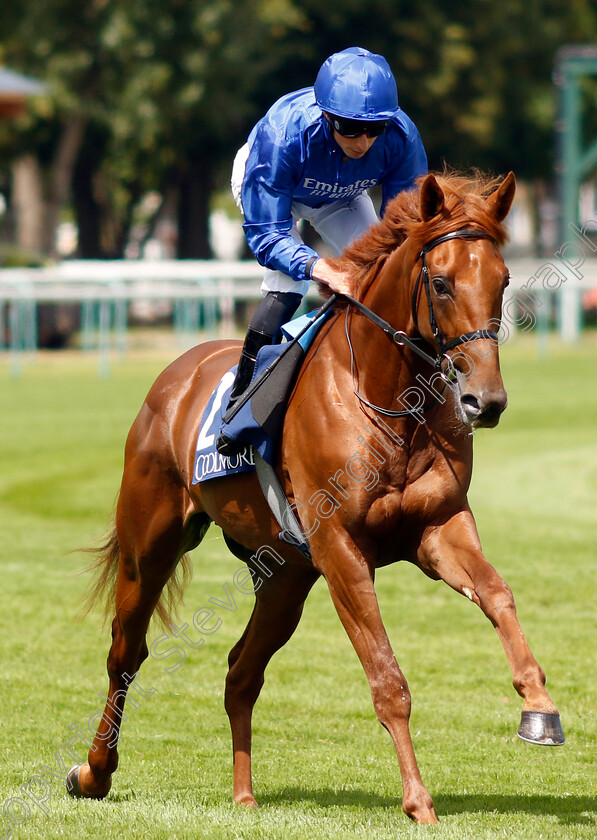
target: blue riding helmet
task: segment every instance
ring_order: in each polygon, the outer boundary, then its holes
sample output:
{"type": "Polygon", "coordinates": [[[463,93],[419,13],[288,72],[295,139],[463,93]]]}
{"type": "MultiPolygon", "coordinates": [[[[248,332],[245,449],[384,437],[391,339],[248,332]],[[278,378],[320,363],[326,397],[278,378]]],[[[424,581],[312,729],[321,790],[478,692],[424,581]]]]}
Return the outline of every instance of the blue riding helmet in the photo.
{"type": "Polygon", "coordinates": [[[381,55],[375,54],[363,48],[351,47],[329,57],[320,68],[314,87],[316,102],[322,110],[336,116],[364,121],[376,121],[389,119],[398,109],[398,98],[396,82],[387,61],[381,55]]]}

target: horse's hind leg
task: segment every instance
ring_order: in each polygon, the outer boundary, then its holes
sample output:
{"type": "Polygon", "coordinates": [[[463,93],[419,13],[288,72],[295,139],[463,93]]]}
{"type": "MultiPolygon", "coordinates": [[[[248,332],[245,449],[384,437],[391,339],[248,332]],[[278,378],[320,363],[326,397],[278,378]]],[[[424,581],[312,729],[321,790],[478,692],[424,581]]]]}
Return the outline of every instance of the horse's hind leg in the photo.
{"type": "MultiPolygon", "coordinates": [[[[205,532],[209,520],[194,524],[191,535],[183,526],[180,488],[165,488],[163,480],[158,493],[151,487],[144,487],[144,501],[139,497],[137,488],[130,490],[123,484],[117,514],[117,529],[120,551],[115,616],[112,625],[112,642],[108,657],[109,690],[104,711],[99,723],[86,763],[69,774],[67,786],[72,795],[96,798],[104,798],[111,786],[111,777],[118,764],[117,747],[127,690],[132,679],[148,654],[145,637],[149,623],[162,591],[183,552],[197,544],[205,532]],[[147,510],[148,499],[151,500],[151,514],[143,516],[138,511],[147,510]]],[[[139,692],[130,697],[129,704],[139,706],[139,692]]]]}
{"type": "Polygon", "coordinates": [[[421,544],[419,559],[421,567],[441,578],[453,588],[477,604],[493,624],[505,650],[512,671],[514,687],[524,700],[522,723],[518,733],[521,738],[535,743],[557,745],[565,742],[558,711],[545,687],[545,675],[532,653],[518,621],[513,595],[509,587],[483,555],[471,511],[462,511],[442,526],[429,529],[421,544]]]}
{"type": "MultiPolygon", "coordinates": [[[[112,624],[112,640],[107,663],[109,678],[109,688],[104,711],[99,723],[88,757],[88,763],[71,771],[70,781],[74,783],[74,795],[97,798],[102,798],[110,791],[112,774],[118,766],[118,753],[117,749],[124,706],[129,684],[147,655],[145,636],[150,619],[160,594],[159,582],[153,590],[141,586],[140,582],[121,570],[117,590],[116,615],[112,624]]],[[[139,705],[132,696],[128,704],[139,705]]],[[[167,576],[162,583],[166,584],[167,576]]]]}
{"type": "Polygon", "coordinates": [[[231,651],[229,657],[229,670],[226,682],[225,705],[232,731],[234,766],[234,801],[249,806],[257,805],[253,794],[251,776],[251,726],[252,712],[264,681],[264,671],[273,654],[290,639],[299,622],[305,600],[318,575],[313,569],[286,564],[273,566],[270,577],[257,578],[256,604],[243,636],[231,651]]]}

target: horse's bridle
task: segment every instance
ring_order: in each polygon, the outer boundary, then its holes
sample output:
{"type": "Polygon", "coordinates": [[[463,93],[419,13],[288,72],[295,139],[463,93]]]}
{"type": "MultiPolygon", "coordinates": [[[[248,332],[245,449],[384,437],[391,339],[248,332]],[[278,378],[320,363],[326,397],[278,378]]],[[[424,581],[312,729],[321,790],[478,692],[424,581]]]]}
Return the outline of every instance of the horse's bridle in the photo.
{"type": "Polygon", "coordinates": [[[419,255],[421,262],[421,269],[414,286],[412,300],[412,312],[415,325],[417,325],[417,305],[420,286],[422,281],[426,293],[429,313],[429,321],[434,338],[437,344],[437,355],[434,366],[439,370],[446,353],[450,350],[462,344],[482,338],[491,340],[497,343],[499,337],[495,331],[482,329],[463,334],[453,339],[445,341],[437,323],[430,290],[430,278],[426,255],[438,245],[454,239],[475,239],[484,238],[495,242],[492,236],[483,231],[467,229],[462,229],[438,237],[432,240],[424,246],[419,255]]]}
{"type": "MultiPolygon", "coordinates": [[[[349,295],[338,295],[355,307],[373,323],[381,328],[396,344],[405,346],[433,367],[441,376],[447,385],[452,383],[456,377],[453,364],[447,352],[465,343],[481,339],[488,339],[497,344],[499,339],[497,332],[485,329],[480,329],[466,333],[446,341],[437,322],[430,289],[430,276],[426,257],[428,253],[440,244],[455,239],[476,239],[483,238],[495,242],[494,238],[484,231],[472,229],[461,229],[437,237],[424,245],[419,255],[421,262],[421,268],[414,285],[412,299],[412,312],[415,325],[417,325],[417,307],[421,284],[425,288],[429,314],[429,322],[436,345],[436,354],[434,358],[417,343],[423,338],[408,336],[404,331],[395,329],[386,321],[362,303],[349,295]],[[442,370],[443,363],[447,363],[447,372],[442,370]]],[[[367,401],[355,387],[355,395],[368,406],[388,416],[397,417],[412,415],[413,410],[393,411],[376,406],[367,401]]],[[[351,352],[351,360],[354,360],[351,341],[346,328],[346,332],[351,352]]],[[[442,397],[439,393],[436,402],[442,397]]]]}

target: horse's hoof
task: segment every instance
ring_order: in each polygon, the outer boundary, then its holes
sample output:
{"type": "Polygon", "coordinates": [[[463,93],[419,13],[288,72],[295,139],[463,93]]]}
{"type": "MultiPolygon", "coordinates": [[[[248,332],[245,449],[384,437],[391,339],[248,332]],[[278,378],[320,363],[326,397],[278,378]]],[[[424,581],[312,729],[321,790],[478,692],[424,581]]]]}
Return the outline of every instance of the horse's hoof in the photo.
{"type": "Polygon", "coordinates": [[[419,824],[435,825],[439,822],[434,807],[433,800],[426,790],[414,796],[403,797],[402,806],[402,810],[410,819],[419,824]]]}
{"type": "Polygon", "coordinates": [[[73,766],[67,775],[66,780],[66,784],[67,792],[72,796],[76,798],[84,798],[103,799],[109,791],[110,785],[105,793],[89,793],[84,791],[81,786],[80,777],[80,772],[82,767],[85,766],[89,769],[88,765],[77,765],[79,764],[73,766]]]}
{"type": "Polygon", "coordinates": [[[424,813],[419,814],[413,813],[408,813],[407,815],[411,820],[417,824],[422,825],[436,825],[440,823],[437,817],[433,808],[431,810],[424,813]]]}
{"type": "Polygon", "coordinates": [[[528,711],[522,711],[521,723],[517,734],[519,738],[530,743],[553,746],[563,745],[565,742],[565,738],[561,723],[559,714],[552,714],[540,712],[528,711]]]}
{"type": "Polygon", "coordinates": [[[67,792],[72,796],[76,798],[83,798],[84,796],[79,783],[79,775],[80,765],[77,764],[73,766],[67,775],[66,782],[67,792]]]}
{"type": "Polygon", "coordinates": [[[258,804],[256,800],[252,794],[246,794],[238,798],[235,798],[235,804],[242,806],[246,808],[259,808],[258,804]]]}

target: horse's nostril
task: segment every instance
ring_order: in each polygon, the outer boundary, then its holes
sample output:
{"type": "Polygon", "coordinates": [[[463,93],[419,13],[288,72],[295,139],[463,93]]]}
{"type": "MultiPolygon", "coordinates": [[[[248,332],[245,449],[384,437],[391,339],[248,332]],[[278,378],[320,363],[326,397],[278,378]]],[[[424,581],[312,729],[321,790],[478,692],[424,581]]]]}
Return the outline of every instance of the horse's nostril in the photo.
{"type": "Polygon", "coordinates": [[[503,410],[503,405],[497,402],[490,402],[484,409],[481,414],[481,418],[484,426],[491,427],[497,425],[503,410]]]}
{"type": "Polygon", "coordinates": [[[468,393],[461,396],[461,405],[467,422],[476,428],[481,427],[491,428],[498,424],[501,414],[506,405],[506,399],[486,398],[478,397],[471,393],[468,393]]]}
{"type": "Polygon", "coordinates": [[[477,413],[481,411],[481,408],[478,399],[474,395],[470,394],[466,394],[461,397],[461,402],[465,410],[471,413],[477,413]]]}

